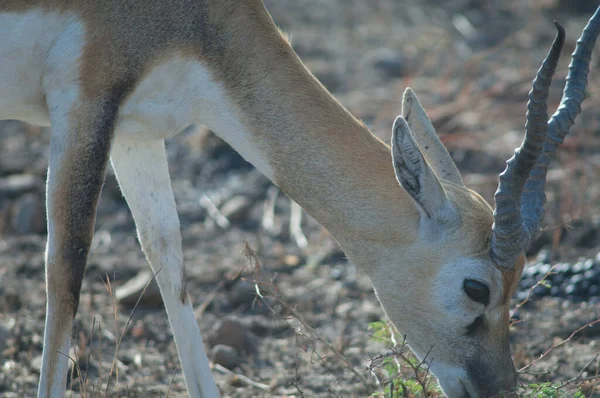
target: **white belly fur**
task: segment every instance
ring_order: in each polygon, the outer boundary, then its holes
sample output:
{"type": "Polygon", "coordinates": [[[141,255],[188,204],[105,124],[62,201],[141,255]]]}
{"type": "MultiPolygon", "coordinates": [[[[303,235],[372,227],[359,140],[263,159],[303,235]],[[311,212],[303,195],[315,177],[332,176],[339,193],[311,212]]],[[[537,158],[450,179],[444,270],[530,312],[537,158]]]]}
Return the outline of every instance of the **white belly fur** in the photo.
{"type": "MultiPolygon", "coordinates": [[[[32,11],[24,13],[0,13],[0,77],[0,119],[13,119],[22,120],[32,124],[49,126],[49,117],[43,87],[43,76],[49,72],[44,69],[51,49],[64,50],[57,47],[65,45],[76,50],[83,32],[82,26],[74,17],[67,14],[43,13],[39,11],[32,11]],[[70,36],[63,35],[70,32],[70,36]]],[[[65,54],[72,55],[68,50],[65,54]]],[[[66,64],[66,59],[62,61],[66,64]]]]}
{"type": "Polygon", "coordinates": [[[115,133],[120,136],[128,136],[136,140],[161,139],[170,138],[193,124],[204,124],[227,142],[247,160],[269,178],[273,178],[273,172],[264,153],[260,151],[257,145],[250,140],[250,135],[238,116],[234,105],[226,96],[223,88],[213,80],[208,70],[196,59],[173,58],[154,67],[138,85],[121,108],[115,133]]]}

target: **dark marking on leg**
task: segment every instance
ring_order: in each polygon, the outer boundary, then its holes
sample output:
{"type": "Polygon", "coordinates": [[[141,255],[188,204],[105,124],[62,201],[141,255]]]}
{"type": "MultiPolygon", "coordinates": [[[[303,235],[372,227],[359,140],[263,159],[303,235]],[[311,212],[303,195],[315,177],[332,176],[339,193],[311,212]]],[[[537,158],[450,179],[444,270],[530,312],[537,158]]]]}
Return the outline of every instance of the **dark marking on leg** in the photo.
{"type": "Polygon", "coordinates": [[[84,103],[74,112],[76,131],[72,132],[74,141],[68,150],[62,162],[64,166],[58,177],[61,181],[57,193],[56,215],[62,223],[58,253],[58,261],[68,267],[68,286],[73,305],[73,317],[77,310],[81,288],[94,230],[97,205],[104,181],[109,157],[114,129],[120,103],[133,86],[129,83],[117,86],[99,103],[92,99],[88,104],[84,103]],[[87,113],[93,115],[93,121],[86,120],[87,113]]]}
{"type": "Polygon", "coordinates": [[[180,299],[182,303],[182,304],[186,304],[189,300],[189,296],[187,288],[187,279],[185,263],[182,266],[182,275],[180,299]]]}

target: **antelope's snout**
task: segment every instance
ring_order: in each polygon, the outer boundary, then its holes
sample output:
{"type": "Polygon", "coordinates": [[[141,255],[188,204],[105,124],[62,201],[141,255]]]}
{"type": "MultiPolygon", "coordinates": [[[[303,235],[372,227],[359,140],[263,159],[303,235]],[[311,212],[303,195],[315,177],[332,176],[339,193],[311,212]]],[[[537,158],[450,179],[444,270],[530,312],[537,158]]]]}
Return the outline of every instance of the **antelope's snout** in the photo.
{"type": "Polygon", "coordinates": [[[518,374],[508,354],[508,359],[503,362],[501,366],[492,366],[485,361],[486,358],[480,358],[468,361],[465,368],[454,367],[438,366],[436,372],[441,387],[446,395],[450,398],[471,398],[512,397],[517,386],[518,378],[518,374]]]}

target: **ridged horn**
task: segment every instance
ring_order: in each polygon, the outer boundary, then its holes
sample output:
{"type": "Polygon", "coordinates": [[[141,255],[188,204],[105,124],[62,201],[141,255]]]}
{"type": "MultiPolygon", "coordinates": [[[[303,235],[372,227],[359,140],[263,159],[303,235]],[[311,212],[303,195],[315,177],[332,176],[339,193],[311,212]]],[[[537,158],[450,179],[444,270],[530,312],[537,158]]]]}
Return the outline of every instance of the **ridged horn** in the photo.
{"type": "Polygon", "coordinates": [[[568,133],[581,109],[581,105],[584,99],[592,50],[600,31],[600,6],[586,25],[572,55],[566,84],[560,106],[548,122],[546,101],[551,78],[557,64],[564,37],[564,29],[555,21],[558,31],[557,37],[534,82],[529,97],[525,140],[507,163],[506,169],[500,176],[500,183],[495,195],[496,205],[492,238],[491,257],[500,266],[507,269],[513,269],[516,258],[527,246],[539,229],[544,214],[545,194],[544,188],[549,164],[554,157],[557,149],[568,133]]]}
{"type": "Polygon", "coordinates": [[[528,109],[525,127],[526,132],[523,142],[508,161],[505,170],[500,174],[498,188],[495,194],[496,208],[494,214],[491,254],[492,259],[500,266],[504,268],[512,268],[518,255],[522,252],[531,238],[532,232],[526,227],[521,213],[522,207],[522,194],[531,171],[535,166],[542,152],[548,132],[547,98],[553,75],[556,69],[565,38],[564,30],[561,25],[555,22],[557,30],[557,35],[548,54],[537,73],[529,93],[528,109]]]}

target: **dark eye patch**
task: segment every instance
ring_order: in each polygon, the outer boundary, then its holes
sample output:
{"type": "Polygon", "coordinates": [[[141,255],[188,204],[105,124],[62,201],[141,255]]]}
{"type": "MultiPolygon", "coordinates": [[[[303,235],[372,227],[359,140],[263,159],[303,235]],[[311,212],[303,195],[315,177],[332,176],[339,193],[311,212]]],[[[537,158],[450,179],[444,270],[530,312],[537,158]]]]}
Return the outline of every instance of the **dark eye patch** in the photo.
{"type": "Polygon", "coordinates": [[[463,289],[469,298],[474,301],[482,304],[486,307],[490,301],[490,293],[489,288],[486,284],[476,280],[472,279],[465,279],[463,283],[463,289]]]}

